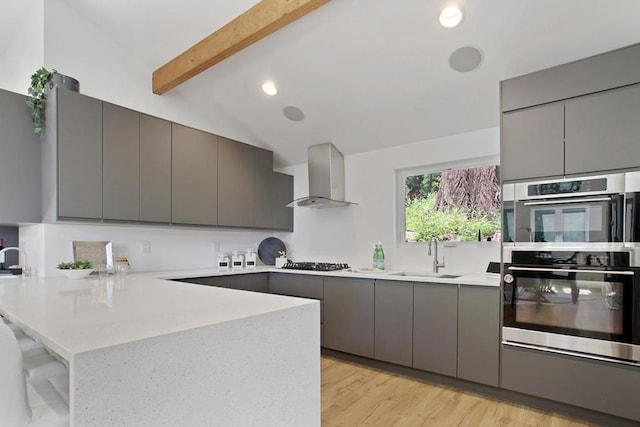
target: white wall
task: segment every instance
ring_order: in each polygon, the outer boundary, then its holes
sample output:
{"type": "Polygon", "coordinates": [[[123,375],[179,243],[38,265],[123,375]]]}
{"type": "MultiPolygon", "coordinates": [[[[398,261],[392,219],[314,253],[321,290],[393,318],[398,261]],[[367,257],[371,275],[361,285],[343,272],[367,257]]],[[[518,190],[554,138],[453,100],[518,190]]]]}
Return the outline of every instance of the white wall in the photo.
{"type": "Polygon", "coordinates": [[[11,30],[0,39],[0,83],[1,88],[26,95],[30,82],[30,75],[43,64],[44,52],[44,0],[29,0],[31,1],[20,2],[20,6],[12,10],[18,16],[6,17],[11,23],[11,30]]]}
{"type": "MultiPolygon", "coordinates": [[[[152,271],[215,267],[217,252],[229,253],[236,250],[256,249],[263,239],[274,235],[268,232],[213,230],[159,227],[110,225],[63,224],[40,224],[20,227],[20,246],[27,251],[28,261],[35,275],[44,276],[60,275],[55,268],[61,262],[73,261],[72,241],[112,241],[114,256],[127,256],[133,271],[152,271]],[[142,253],[143,242],[150,242],[150,253],[142,253]]],[[[288,233],[281,233],[279,237],[285,237],[288,233]]]]}
{"type": "MultiPolygon", "coordinates": [[[[494,128],[461,135],[349,156],[345,158],[347,198],[360,204],[356,206],[327,210],[295,209],[295,234],[284,233],[279,236],[288,243],[289,254],[297,260],[342,261],[357,266],[369,266],[371,262],[372,244],[380,240],[384,244],[388,269],[429,269],[431,260],[426,257],[426,248],[420,245],[405,246],[396,244],[394,236],[395,206],[395,170],[468,158],[497,155],[499,148],[499,130],[494,128]]],[[[44,13],[29,15],[30,39],[17,32],[14,43],[3,56],[11,60],[0,75],[0,87],[23,92],[22,83],[42,62],[45,66],[78,79],[82,93],[160,117],[222,135],[237,134],[233,121],[227,118],[222,107],[216,113],[218,120],[214,123],[201,114],[198,99],[189,99],[177,88],[160,97],[151,93],[151,74],[156,64],[146,64],[127,51],[127,47],[115,44],[79,15],[62,0],[37,0],[44,13]],[[38,33],[37,19],[44,19],[44,30],[38,33]],[[25,40],[35,48],[21,52],[25,40]]],[[[219,243],[222,251],[253,247],[269,233],[89,225],[47,224],[21,228],[21,241],[25,244],[37,275],[54,274],[55,264],[72,258],[71,241],[76,240],[113,240],[117,251],[128,257],[136,271],[213,266],[214,255],[213,242],[219,243]],[[151,241],[152,254],[141,254],[142,241],[151,241]]],[[[447,257],[446,271],[483,271],[488,260],[499,259],[498,245],[471,244],[464,247],[444,248],[440,252],[447,257]]],[[[298,165],[281,170],[295,175],[295,197],[307,195],[307,165],[298,165]]]]}
{"type": "MultiPolygon", "coordinates": [[[[383,242],[387,268],[399,270],[430,270],[433,258],[427,256],[426,244],[399,244],[395,239],[396,191],[396,170],[498,155],[499,151],[499,127],[354,155],[345,156],[346,200],[359,203],[358,205],[342,208],[323,209],[295,208],[295,232],[288,238],[292,251],[291,256],[296,260],[312,260],[346,262],[356,267],[370,267],[372,262],[373,244],[378,241],[383,242]]],[[[461,243],[454,247],[441,247],[438,255],[446,257],[446,267],[443,271],[460,273],[485,271],[488,261],[500,261],[499,242],[481,243],[461,243]]],[[[308,195],[307,164],[284,168],[280,171],[295,175],[294,198],[308,195]]]]}

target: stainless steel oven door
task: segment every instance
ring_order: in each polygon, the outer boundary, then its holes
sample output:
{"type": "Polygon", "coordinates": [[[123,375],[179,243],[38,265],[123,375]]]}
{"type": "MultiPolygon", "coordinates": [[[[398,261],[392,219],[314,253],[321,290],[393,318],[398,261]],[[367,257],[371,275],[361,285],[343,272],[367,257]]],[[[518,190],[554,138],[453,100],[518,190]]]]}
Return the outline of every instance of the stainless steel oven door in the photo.
{"type": "Polygon", "coordinates": [[[510,265],[505,275],[503,322],[503,340],[616,358],[627,359],[638,353],[638,329],[636,320],[638,305],[637,299],[638,287],[635,270],[628,268],[553,268],[510,265]]]}

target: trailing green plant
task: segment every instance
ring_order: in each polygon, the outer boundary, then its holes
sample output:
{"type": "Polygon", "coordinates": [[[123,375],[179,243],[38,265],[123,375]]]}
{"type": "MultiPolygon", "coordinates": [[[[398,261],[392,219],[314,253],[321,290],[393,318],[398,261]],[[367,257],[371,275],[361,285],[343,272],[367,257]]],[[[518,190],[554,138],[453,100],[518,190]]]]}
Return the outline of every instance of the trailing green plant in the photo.
{"type": "Polygon", "coordinates": [[[28,98],[25,102],[31,110],[32,120],[34,133],[40,135],[42,134],[45,122],[45,105],[47,94],[47,86],[56,70],[49,71],[43,66],[32,74],[30,87],[28,89],[28,98]]]}

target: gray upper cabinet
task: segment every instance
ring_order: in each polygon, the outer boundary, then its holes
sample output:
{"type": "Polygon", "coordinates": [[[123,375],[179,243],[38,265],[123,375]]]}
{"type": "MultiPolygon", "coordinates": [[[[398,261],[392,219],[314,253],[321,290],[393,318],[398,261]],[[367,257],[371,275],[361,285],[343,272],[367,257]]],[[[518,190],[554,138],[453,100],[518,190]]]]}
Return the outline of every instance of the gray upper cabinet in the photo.
{"type": "Polygon", "coordinates": [[[218,182],[217,178],[218,152],[218,145],[217,136],[173,123],[172,128],[172,222],[180,224],[209,225],[217,225],[218,202],[217,198],[218,182]]]}
{"type": "Polygon", "coordinates": [[[413,282],[397,281],[375,280],[375,332],[374,359],[410,367],[412,366],[413,334],[413,282]]]}
{"type": "Polygon", "coordinates": [[[104,102],[103,107],[103,178],[102,182],[103,212],[103,218],[109,220],[121,220],[138,221],[140,217],[140,187],[139,183],[140,169],[140,114],[135,111],[104,102]]]}
{"type": "Polygon", "coordinates": [[[566,174],[572,174],[581,173],[587,171],[605,171],[628,168],[637,168],[640,164],[640,84],[628,87],[609,91],[566,102],[565,125],[566,174]]]}
{"type": "Polygon", "coordinates": [[[171,123],[167,121],[140,113],[140,220],[147,222],[170,223],[171,219],[171,123]]]}
{"type": "Polygon", "coordinates": [[[576,97],[638,83],[640,74],[640,43],[630,46],[536,72],[517,77],[501,82],[501,111],[504,112],[532,106],[576,97]]]}
{"type": "Polygon", "coordinates": [[[34,135],[31,119],[30,111],[25,103],[26,97],[22,95],[4,90],[0,90],[0,145],[0,204],[0,223],[36,223],[42,221],[41,196],[41,154],[42,144],[38,135],[34,135]]]}
{"type": "Polygon", "coordinates": [[[281,230],[293,231],[294,223],[293,208],[285,206],[293,200],[293,176],[272,171],[273,183],[272,211],[273,213],[273,228],[281,230]]]}
{"type": "Polygon", "coordinates": [[[218,225],[243,227],[254,227],[254,147],[218,136],[218,225]]]}
{"type": "Polygon", "coordinates": [[[102,168],[103,164],[102,153],[102,101],[74,92],[62,89],[55,90],[57,97],[57,138],[58,160],[57,164],[58,184],[58,217],[63,218],[92,219],[102,219],[102,168]]]}
{"type": "Polygon", "coordinates": [[[502,181],[517,180],[521,179],[564,175],[564,105],[560,103],[526,109],[503,114],[502,119],[502,127],[500,172],[502,181]]]}
{"type": "Polygon", "coordinates": [[[374,281],[367,279],[347,279],[332,277],[324,277],[324,346],[331,349],[371,358],[374,358],[374,281]]]}
{"type": "Polygon", "coordinates": [[[413,368],[455,377],[457,365],[457,353],[458,287],[450,284],[429,284],[415,282],[414,287],[414,305],[413,310],[414,314],[413,329],[413,368]]]}
{"type": "Polygon", "coordinates": [[[458,377],[467,380],[497,387],[499,383],[499,347],[500,325],[500,301],[501,293],[499,288],[461,285],[459,289],[458,312],[458,360],[457,373],[458,377]]]}
{"type": "Polygon", "coordinates": [[[272,208],[272,202],[274,189],[273,186],[273,152],[268,150],[258,148],[254,148],[254,226],[257,228],[274,228],[274,212],[272,208]]]}

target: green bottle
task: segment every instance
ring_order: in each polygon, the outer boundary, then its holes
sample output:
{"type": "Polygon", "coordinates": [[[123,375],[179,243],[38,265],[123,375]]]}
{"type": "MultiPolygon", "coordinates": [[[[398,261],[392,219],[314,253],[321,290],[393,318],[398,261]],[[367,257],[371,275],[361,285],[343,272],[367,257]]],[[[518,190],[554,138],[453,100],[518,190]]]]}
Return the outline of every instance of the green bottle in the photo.
{"type": "Polygon", "coordinates": [[[377,242],[374,247],[373,264],[373,268],[375,269],[384,270],[384,253],[383,249],[382,244],[381,242],[377,242]]]}

